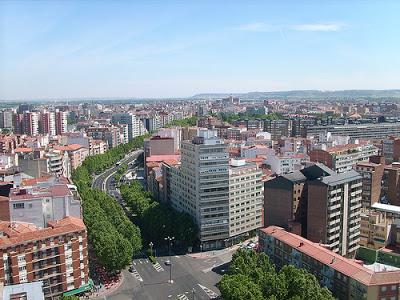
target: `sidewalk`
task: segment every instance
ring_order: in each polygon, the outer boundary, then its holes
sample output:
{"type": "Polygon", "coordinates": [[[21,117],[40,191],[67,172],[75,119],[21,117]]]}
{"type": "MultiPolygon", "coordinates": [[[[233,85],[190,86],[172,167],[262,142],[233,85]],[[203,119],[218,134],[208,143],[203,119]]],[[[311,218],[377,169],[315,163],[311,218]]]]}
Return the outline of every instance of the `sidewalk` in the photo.
{"type": "Polygon", "coordinates": [[[203,259],[213,257],[219,256],[230,252],[234,252],[240,248],[243,244],[246,244],[251,241],[258,241],[258,237],[254,237],[246,240],[245,241],[227,248],[223,249],[210,251],[200,252],[188,254],[186,255],[193,258],[199,258],[203,259]]]}
{"type": "MultiPolygon", "coordinates": [[[[124,281],[125,277],[125,276],[122,271],[121,273],[121,277],[119,281],[115,284],[110,285],[112,286],[107,287],[103,286],[98,292],[93,292],[87,297],[88,299],[97,298],[102,298],[107,296],[111,294],[117,290],[121,286],[124,281]]],[[[81,297],[81,298],[85,299],[85,296],[81,297]]]]}

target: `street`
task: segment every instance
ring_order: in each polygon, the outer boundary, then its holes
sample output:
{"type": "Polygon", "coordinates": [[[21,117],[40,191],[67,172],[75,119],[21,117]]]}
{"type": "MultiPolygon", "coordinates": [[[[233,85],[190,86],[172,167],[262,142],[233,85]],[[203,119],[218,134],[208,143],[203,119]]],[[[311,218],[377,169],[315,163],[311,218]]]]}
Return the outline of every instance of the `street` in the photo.
{"type": "Polygon", "coordinates": [[[112,168],[108,169],[104,172],[96,176],[93,181],[92,188],[95,188],[100,189],[104,191],[107,191],[107,184],[112,176],[124,163],[128,164],[132,162],[137,159],[137,157],[144,151],[142,150],[137,150],[135,151],[130,153],[128,157],[125,158],[120,161],[122,163],[118,166],[113,166],[112,168]]]}
{"type": "Polygon", "coordinates": [[[216,284],[220,281],[221,275],[213,271],[216,268],[227,263],[231,260],[231,254],[228,250],[224,250],[197,258],[186,255],[177,256],[177,255],[157,257],[158,264],[154,265],[145,257],[133,259],[131,272],[124,270],[124,281],[118,289],[104,298],[108,300],[128,300],[133,299],[148,300],[169,299],[173,300],[178,299],[184,300],[188,299],[204,300],[217,298],[219,294],[216,284]],[[168,260],[172,261],[172,274],[173,284],[169,283],[170,275],[170,267],[164,263],[168,260]]]}
{"type": "MultiPolygon", "coordinates": [[[[214,299],[219,296],[219,291],[215,285],[221,280],[221,275],[213,271],[217,269],[222,273],[227,270],[222,269],[231,260],[232,256],[228,248],[220,251],[203,252],[197,255],[181,255],[163,256],[157,257],[157,264],[153,265],[145,255],[132,260],[132,265],[130,270],[127,269],[123,270],[123,282],[117,289],[110,294],[96,299],[121,300],[139,299],[148,300],[169,299],[173,300],[178,299],[182,300],[191,299],[201,300],[214,299]],[[171,267],[173,272],[171,272],[173,283],[169,283],[171,267]],[[172,262],[171,266],[165,263],[168,259],[172,262]]],[[[115,188],[116,183],[114,179],[113,175],[123,163],[132,163],[140,154],[143,150],[139,150],[134,152],[128,157],[121,160],[121,165],[112,167],[96,177],[93,183],[93,187],[101,189],[115,198],[122,206],[126,211],[127,209],[120,195],[119,190],[115,188]]],[[[130,166],[129,170],[135,167],[130,166]]]]}

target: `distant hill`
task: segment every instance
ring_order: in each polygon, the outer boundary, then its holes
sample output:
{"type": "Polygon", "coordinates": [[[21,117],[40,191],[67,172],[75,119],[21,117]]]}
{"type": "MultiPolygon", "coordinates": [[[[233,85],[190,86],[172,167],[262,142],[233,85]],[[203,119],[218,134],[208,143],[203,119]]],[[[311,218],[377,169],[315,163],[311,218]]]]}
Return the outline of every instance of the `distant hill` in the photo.
{"type": "Polygon", "coordinates": [[[330,98],[335,99],[340,99],[369,98],[373,99],[384,98],[400,98],[400,88],[395,90],[353,90],[331,91],[309,90],[280,91],[276,92],[259,92],[237,93],[227,94],[229,93],[204,93],[195,95],[191,98],[198,99],[218,99],[232,95],[245,100],[261,100],[270,98],[295,99],[326,99],[330,98]]]}

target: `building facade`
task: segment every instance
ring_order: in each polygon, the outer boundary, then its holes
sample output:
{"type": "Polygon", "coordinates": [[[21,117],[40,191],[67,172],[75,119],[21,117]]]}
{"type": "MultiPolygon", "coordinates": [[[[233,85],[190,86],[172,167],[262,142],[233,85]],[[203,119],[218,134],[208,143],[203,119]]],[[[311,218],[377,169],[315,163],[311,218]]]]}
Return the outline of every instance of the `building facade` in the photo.
{"type": "Polygon", "coordinates": [[[311,162],[318,162],[324,164],[336,172],[341,173],[352,170],[357,163],[362,162],[368,162],[369,158],[370,157],[378,154],[378,148],[371,144],[350,144],[346,145],[340,145],[332,147],[325,149],[314,149],[309,152],[311,162]]]}
{"type": "Polygon", "coordinates": [[[345,173],[326,176],[319,179],[308,182],[307,237],[311,241],[325,244],[332,251],[341,255],[348,256],[353,255],[359,246],[360,234],[362,187],[362,178],[356,171],[350,171],[345,173]]]}
{"type": "Polygon", "coordinates": [[[229,238],[233,241],[236,237],[262,227],[263,201],[263,191],[262,172],[255,163],[247,163],[243,160],[232,160],[230,164],[229,173],[229,238]]]}
{"type": "Polygon", "coordinates": [[[225,244],[224,240],[229,238],[229,161],[228,146],[220,139],[216,137],[216,132],[204,130],[200,130],[199,136],[190,141],[183,141],[181,147],[181,165],[177,168],[171,168],[171,184],[170,201],[172,206],[177,210],[186,212],[194,218],[199,228],[200,234],[200,241],[204,250],[223,247],[225,244]]]}
{"type": "Polygon", "coordinates": [[[353,260],[341,256],[316,243],[310,241],[295,234],[288,232],[277,226],[271,226],[260,230],[259,237],[260,248],[279,269],[285,265],[293,265],[298,268],[303,268],[315,276],[322,286],[327,287],[337,299],[346,299],[355,300],[359,299],[374,300],[394,300],[399,299],[400,270],[396,268],[369,268],[353,260]]]}
{"type": "Polygon", "coordinates": [[[68,217],[56,222],[50,222],[47,228],[41,229],[26,223],[4,222],[0,222],[1,233],[0,240],[0,282],[6,285],[16,284],[39,281],[43,281],[43,289],[46,299],[53,299],[61,296],[63,292],[79,288],[89,283],[88,270],[87,239],[86,228],[82,220],[74,217],[68,217]]]}

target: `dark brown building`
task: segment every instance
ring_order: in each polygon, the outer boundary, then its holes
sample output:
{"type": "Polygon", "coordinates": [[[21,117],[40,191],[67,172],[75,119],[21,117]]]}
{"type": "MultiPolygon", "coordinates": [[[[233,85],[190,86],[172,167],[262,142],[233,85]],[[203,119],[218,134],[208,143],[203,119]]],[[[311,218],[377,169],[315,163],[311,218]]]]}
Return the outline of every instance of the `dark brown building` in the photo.
{"type": "Polygon", "coordinates": [[[264,226],[276,225],[305,236],[307,232],[307,182],[322,176],[326,176],[330,174],[334,174],[334,172],[322,164],[316,164],[300,171],[296,171],[292,173],[283,175],[271,180],[265,182],[264,187],[264,226]]]}
{"type": "Polygon", "coordinates": [[[382,182],[382,192],[381,196],[382,202],[386,202],[392,205],[400,206],[400,163],[394,163],[385,167],[382,182]]]}
{"type": "Polygon", "coordinates": [[[375,203],[380,202],[382,183],[381,185],[385,166],[384,163],[384,158],[379,156],[370,157],[370,162],[363,162],[357,163],[355,169],[362,177],[362,204],[364,208],[369,208],[375,203]]]}

